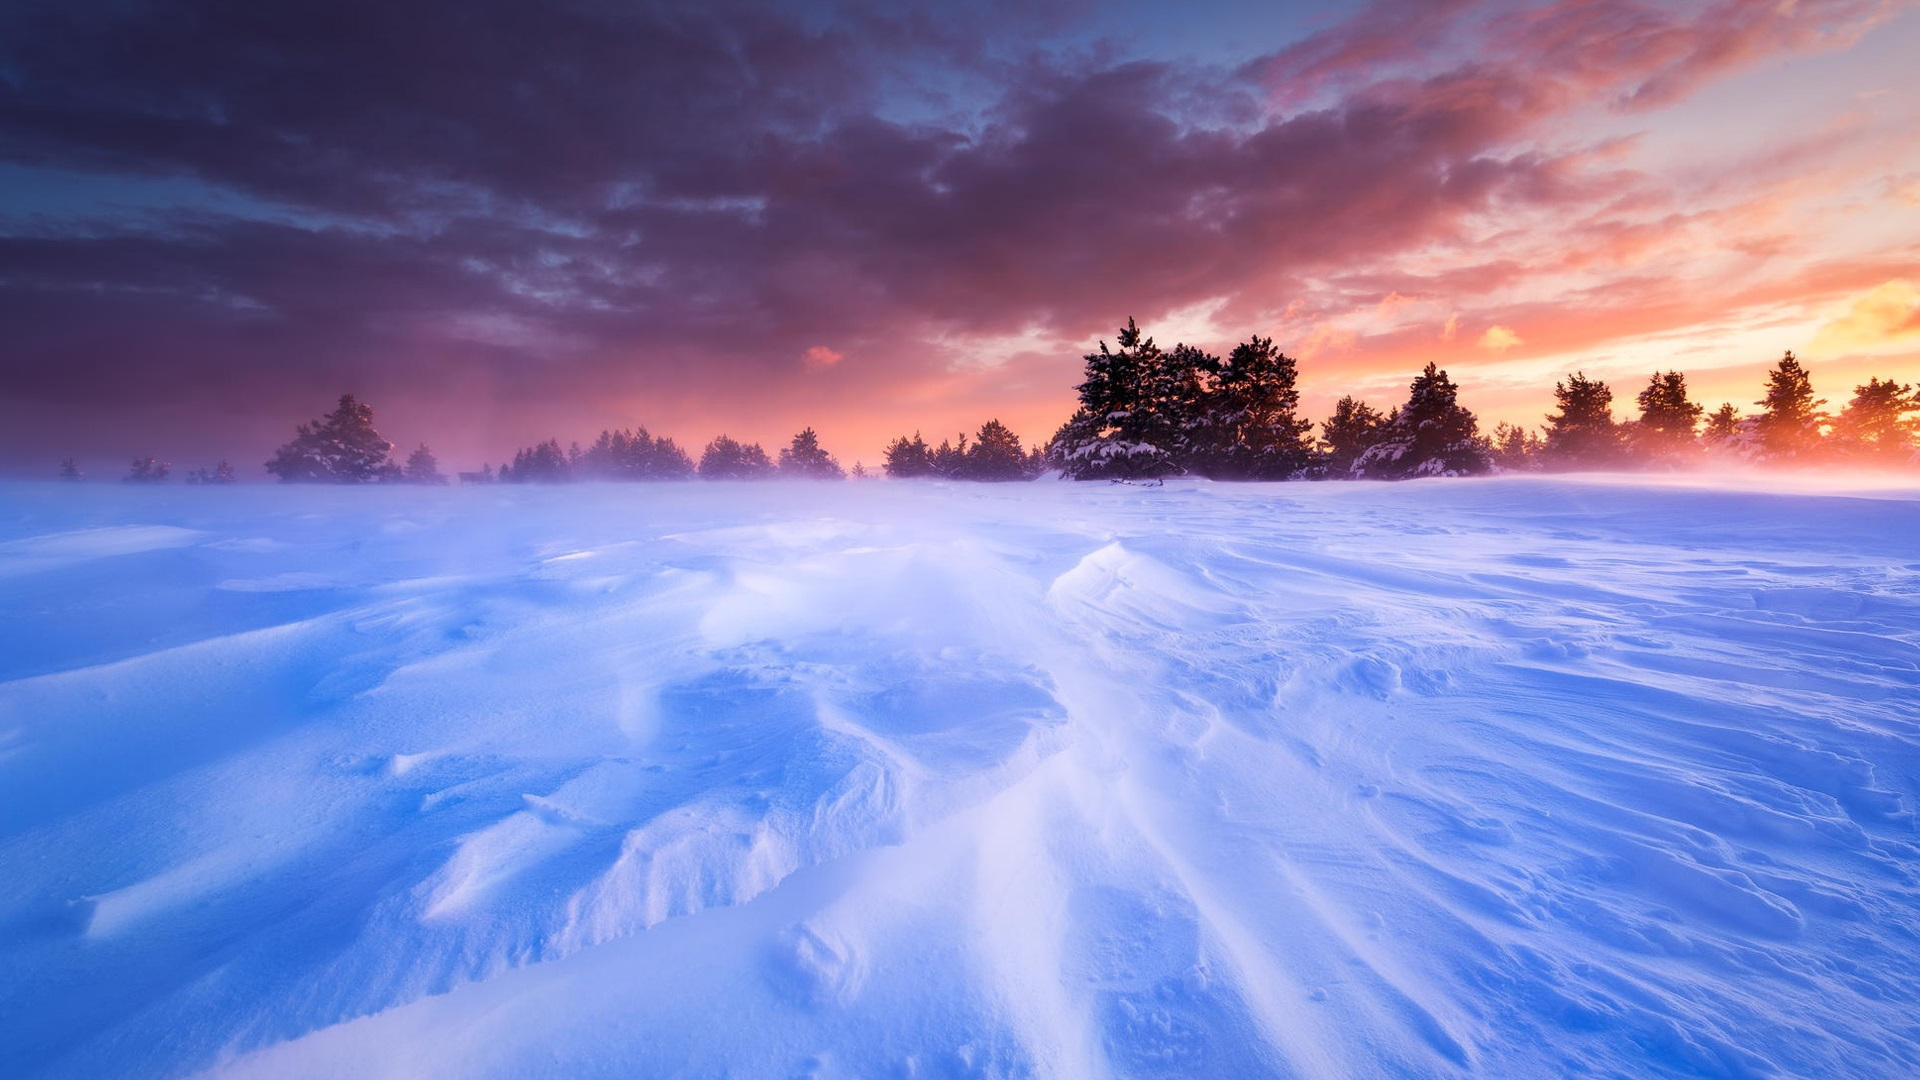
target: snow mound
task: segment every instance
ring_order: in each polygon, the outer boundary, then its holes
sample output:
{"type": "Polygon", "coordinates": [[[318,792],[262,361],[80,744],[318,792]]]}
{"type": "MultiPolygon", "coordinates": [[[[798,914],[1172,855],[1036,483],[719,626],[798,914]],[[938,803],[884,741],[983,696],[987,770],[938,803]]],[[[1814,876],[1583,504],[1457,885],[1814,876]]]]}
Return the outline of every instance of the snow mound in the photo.
{"type": "Polygon", "coordinates": [[[532,489],[108,489],[15,483],[0,490],[0,1008],[10,1076],[1548,1076],[1920,1075],[1920,491],[1788,494],[1522,478],[1395,485],[709,484],[532,489]]]}

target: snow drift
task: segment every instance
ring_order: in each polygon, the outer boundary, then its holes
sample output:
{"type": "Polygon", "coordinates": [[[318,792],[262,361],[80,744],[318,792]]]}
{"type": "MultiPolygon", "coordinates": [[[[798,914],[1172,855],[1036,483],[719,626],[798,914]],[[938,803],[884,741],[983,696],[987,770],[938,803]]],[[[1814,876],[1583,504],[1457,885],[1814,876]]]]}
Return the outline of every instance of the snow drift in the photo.
{"type": "Polygon", "coordinates": [[[1920,504],[1914,491],[1782,494],[1522,478],[1382,485],[730,484],[451,489],[0,487],[0,1038],[10,1074],[34,1076],[1380,1076],[1907,1075],[1920,1073],[1920,504]]]}

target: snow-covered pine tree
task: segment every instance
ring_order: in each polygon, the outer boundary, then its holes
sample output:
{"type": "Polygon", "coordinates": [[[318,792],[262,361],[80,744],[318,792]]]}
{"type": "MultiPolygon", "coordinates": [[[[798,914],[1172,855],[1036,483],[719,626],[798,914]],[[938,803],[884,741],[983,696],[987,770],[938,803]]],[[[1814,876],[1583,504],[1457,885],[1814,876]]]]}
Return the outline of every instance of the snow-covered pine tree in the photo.
{"type": "Polygon", "coordinates": [[[1655,372],[1636,399],[1641,411],[1632,433],[1632,442],[1636,455],[1648,463],[1669,465],[1691,458],[1698,450],[1697,428],[1704,409],[1689,399],[1684,374],[1677,371],[1655,372]]]}
{"type": "Polygon", "coordinates": [[[1549,468],[1568,470],[1611,468],[1620,465],[1624,458],[1624,442],[1621,431],[1611,415],[1612,393],[1606,382],[1588,379],[1583,372],[1576,372],[1565,381],[1556,383],[1554,392],[1559,412],[1548,416],[1542,462],[1549,468]]]}
{"type": "Polygon", "coordinates": [[[967,452],[963,472],[964,478],[981,481],[1007,481],[1032,479],[1028,467],[1029,459],[1017,435],[995,418],[985,423],[979,430],[976,440],[967,452]]]}
{"type": "Polygon", "coordinates": [[[819,445],[817,434],[809,427],[794,436],[789,446],[780,451],[779,470],[782,476],[808,479],[841,480],[846,476],[838,462],[819,445]]]}
{"type": "Polygon", "coordinates": [[[1337,479],[1350,477],[1358,460],[1381,436],[1383,428],[1395,418],[1391,415],[1383,416],[1368,404],[1349,395],[1341,398],[1336,404],[1334,412],[1322,425],[1317,447],[1317,465],[1315,472],[1324,478],[1337,479]]]}
{"type": "Polygon", "coordinates": [[[373,428],[371,407],[357,401],[352,393],[341,396],[335,410],[313,423],[297,425],[295,439],[279,448],[265,468],[284,483],[303,482],[357,483],[398,478],[399,470],[389,457],[393,446],[373,428]]]}
{"type": "Polygon", "coordinates": [[[1431,362],[1410,385],[1409,399],[1381,430],[1379,440],[1361,454],[1354,467],[1355,475],[1380,479],[1471,475],[1491,471],[1492,463],[1487,441],[1478,435],[1476,416],[1457,403],[1458,389],[1445,372],[1431,362]]]}
{"type": "Polygon", "coordinates": [[[1880,464],[1906,464],[1920,454],[1920,415],[1910,415],[1920,411],[1920,395],[1912,386],[1871,376],[1869,383],[1857,386],[1855,395],[1835,420],[1833,435],[1839,451],[1851,460],[1880,464]]]}
{"type": "Polygon", "coordinates": [[[1814,397],[1809,374],[1789,349],[1769,373],[1767,395],[1757,403],[1763,410],[1751,420],[1760,454],[1771,459],[1784,461],[1803,460],[1817,455],[1822,447],[1822,426],[1829,417],[1818,408],[1827,401],[1814,397]]]}
{"type": "Polygon", "coordinates": [[[1296,362],[1277,349],[1271,339],[1256,336],[1234,348],[1224,365],[1212,358],[1210,386],[1199,402],[1196,421],[1190,427],[1191,469],[1212,478],[1235,480],[1284,480],[1298,475],[1309,465],[1312,423],[1297,416],[1296,362]]]}
{"type": "Polygon", "coordinates": [[[1068,476],[1076,480],[1164,476],[1177,471],[1178,465],[1165,443],[1171,440],[1163,417],[1154,416],[1151,406],[1155,385],[1165,383],[1161,353],[1151,338],[1144,338],[1131,318],[1117,336],[1117,352],[1101,341],[1099,353],[1085,355],[1085,378],[1077,389],[1082,407],[1056,437],[1054,455],[1068,476]]]}

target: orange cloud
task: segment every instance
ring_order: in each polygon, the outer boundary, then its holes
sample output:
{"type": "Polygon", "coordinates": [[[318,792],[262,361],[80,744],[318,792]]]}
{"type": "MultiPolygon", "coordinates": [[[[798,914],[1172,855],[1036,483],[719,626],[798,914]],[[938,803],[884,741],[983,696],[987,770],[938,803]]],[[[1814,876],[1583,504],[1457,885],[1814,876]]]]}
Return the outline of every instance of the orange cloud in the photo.
{"type": "Polygon", "coordinates": [[[1807,350],[1816,355],[1842,355],[1873,350],[1883,346],[1920,337],[1920,290],[1908,279],[1892,279],[1881,284],[1851,302],[1847,313],[1822,325],[1807,350]]]}
{"type": "Polygon", "coordinates": [[[1503,325],[1497,325],[1489,328],[1478,341],[1479,348],[1497,351],[1504,351],[1515,346],[1524,344],[1524,340],[1511,328],[1503,325]]]}

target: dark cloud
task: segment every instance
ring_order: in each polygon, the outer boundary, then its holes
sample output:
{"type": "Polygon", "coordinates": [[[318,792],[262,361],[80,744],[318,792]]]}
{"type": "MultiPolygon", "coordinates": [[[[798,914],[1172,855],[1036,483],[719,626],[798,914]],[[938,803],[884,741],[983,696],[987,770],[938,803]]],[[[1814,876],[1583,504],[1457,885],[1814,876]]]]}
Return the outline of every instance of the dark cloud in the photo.
{"type": "MultiPolygon", "coordinates": [[[[419,403],[437,425],[487,416],[588,417],[641,393],[667,405],[730,400],[743,415],[774,400],[829,403],[807,349],[841,353],[838,408],[879,408],[945,372],[955,340],[1033,330],[1067,340],[1209,299],[1249,322],[1281,309],[1305,284],[1435,243],[1459,243],[1471,214],[1623,195],[1633,178],[1583,167],[1580,147],[1544,152],[1526,135],[1569,103],[1603,95],[1628,106],[1665,98],[1748,58],[1846,32],[1874,14],[1867,3],[1726,4],[1678,13],[1611,1],[1524,11],[1504,4],[1385,2],[1238,71],[1123,58],[1098,50],[1040,47],[1027,35],[1062,18],[990,7],[957,24],[924,7],[795,9],[762,4],[27,1],[0,10],[0,163],[193,180],[252,200],[246,217],[193,208],[85,218],[13,219],[0,236],[0,316],[9,327],[1,402],[16,413],[92,415],[149,441],[181,434],[151,417],[188,415],[194,401],[286,426],[342,387],[419,403]]],[[[15,437],[0,454],[45,453],[15,437]]],[[[536,434],[507,419],[498,439],[536,434]]]]}

